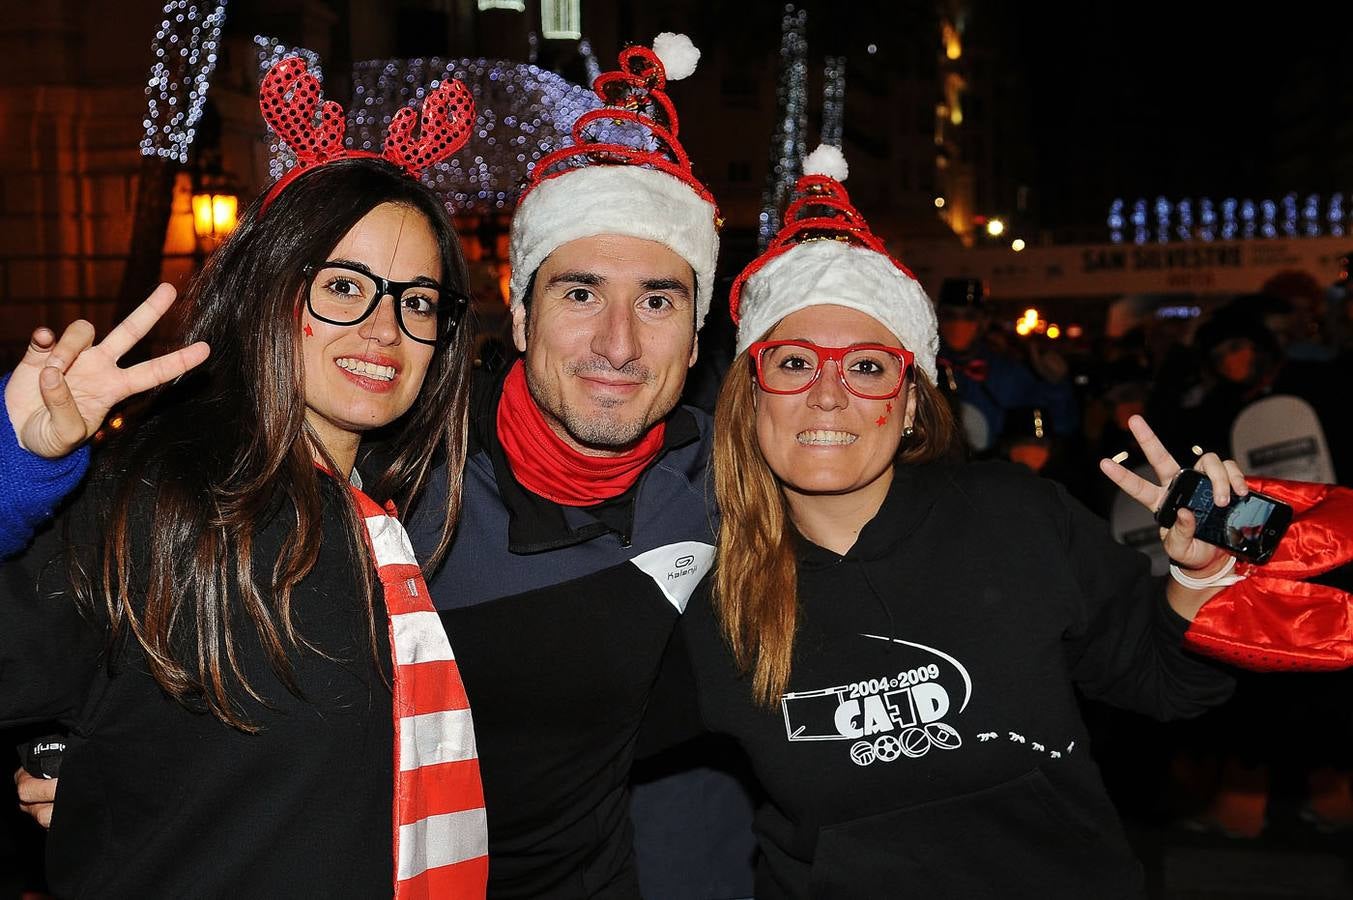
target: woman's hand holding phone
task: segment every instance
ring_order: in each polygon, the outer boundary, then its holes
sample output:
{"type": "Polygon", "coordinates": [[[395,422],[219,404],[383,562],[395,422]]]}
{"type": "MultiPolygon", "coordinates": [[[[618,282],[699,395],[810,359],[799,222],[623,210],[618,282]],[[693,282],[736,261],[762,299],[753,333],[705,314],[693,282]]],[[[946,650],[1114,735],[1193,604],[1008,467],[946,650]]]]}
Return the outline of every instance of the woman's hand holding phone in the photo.
{"type": "MultiPolygon", "coordinates": [[[[1113,460],[1100,460],[1100,470],[1122,490],[1154,514],[1160,509],[1168,497],[1172,481],[1182,469],[1141,416],[1133,416],[1129,421],[1129,427],[1150,466],[1159,479],[1158,485],[1142,478],[1113,460]]],[[[1161,538],[1168,557],[1195,577],[1206,578],[1225,565],[1228,554],[1222,548],[1197,538],[1197,518],[1190,509],[1180,508],[1171,527],[1161,527],[1161,538]]],[[[1210,481],[1214,504],[1219,507],[1227,507],[1234,497],[1242,497],[1250,493],[1242,472],[1235,460],[1222,460],[1216,453],[1204,453],[1193,467],[1210,481]]]]}

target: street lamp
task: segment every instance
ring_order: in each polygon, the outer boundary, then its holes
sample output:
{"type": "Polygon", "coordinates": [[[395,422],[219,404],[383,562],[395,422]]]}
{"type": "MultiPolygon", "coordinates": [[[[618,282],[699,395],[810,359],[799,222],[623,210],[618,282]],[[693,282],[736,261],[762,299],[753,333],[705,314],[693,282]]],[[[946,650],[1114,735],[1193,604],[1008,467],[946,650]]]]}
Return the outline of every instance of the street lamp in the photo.
{"type": "Polygon", "coordinates": [[[204,186],[194,192],[192,199],[194,230],[197,237],[203,244],[212,247],[224,240],[237,226],[238,198],[234,193],[222,188],[211,189],[204,186]]]}

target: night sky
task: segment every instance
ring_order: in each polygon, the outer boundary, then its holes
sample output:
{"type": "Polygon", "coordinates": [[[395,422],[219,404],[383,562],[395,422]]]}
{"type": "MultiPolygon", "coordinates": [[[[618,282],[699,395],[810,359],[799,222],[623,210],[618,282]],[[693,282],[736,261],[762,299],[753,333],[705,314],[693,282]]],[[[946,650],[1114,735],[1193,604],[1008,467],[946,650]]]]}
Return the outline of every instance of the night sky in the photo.
{"type": "Polygon", "coordinates": [[[1125,197],[1255,197],[1353,190],[1353,11],[1348,4],[1285,3],[1256,5],[1176,2],[1145,1],[1130,3],[1020,3],[1014,43],[1032,95],[1032,139],[1037,149],[1033,181],[1040,193],[1039,214],[1047,226],[1102,223],[1113,194],[1125,197]]]}

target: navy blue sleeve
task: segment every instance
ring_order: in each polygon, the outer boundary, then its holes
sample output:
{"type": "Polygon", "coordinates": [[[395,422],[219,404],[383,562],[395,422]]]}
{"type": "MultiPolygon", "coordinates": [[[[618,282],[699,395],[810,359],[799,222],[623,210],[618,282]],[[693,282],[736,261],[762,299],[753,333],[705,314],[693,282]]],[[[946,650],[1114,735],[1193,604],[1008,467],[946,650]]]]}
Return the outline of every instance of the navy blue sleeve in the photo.
{"type": "MultiPolygon", "coordinates": [[[[19,444],[13,424],[5,414],[0,419],[0,494],[0,558],[12,556],[28,544],[38,526],[48,519],[57,505],[78,486],[88,469],[90,452],[87,445],[60,459],[46,459],[23,449],[19,444]]],[[[10,377],[7,373],[0,381],[0,394],[4,391],[10,377]]]]}

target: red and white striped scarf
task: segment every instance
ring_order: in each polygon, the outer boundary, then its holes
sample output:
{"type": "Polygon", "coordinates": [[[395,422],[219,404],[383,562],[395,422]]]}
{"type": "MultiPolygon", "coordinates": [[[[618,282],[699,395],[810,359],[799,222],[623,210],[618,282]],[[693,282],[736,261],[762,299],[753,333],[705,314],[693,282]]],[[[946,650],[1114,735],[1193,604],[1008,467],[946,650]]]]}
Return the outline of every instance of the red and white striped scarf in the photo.
{"type": "Polygon", "coordinates": [[[391,502],[383,508],[353,485],[352,494],[366,527],[364,536],[376,562],[389,617],[394,676],[395,781],[393,814],[395,875],[393,892],[397,900],[428,898],[484,898],[488,872],[486,813],[475,739],[469,703],[447,635],[431,600],[408,538],[391,502]]]}

